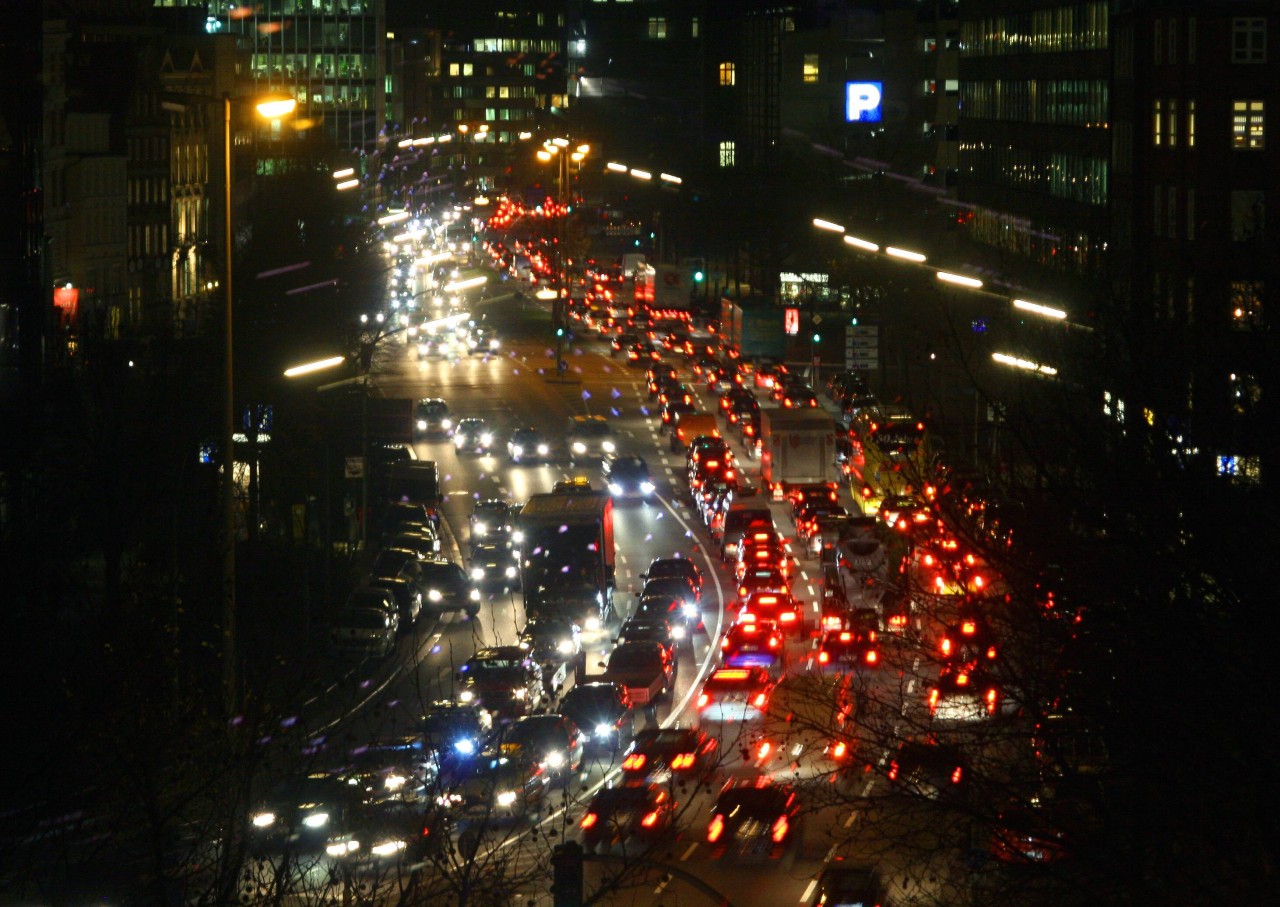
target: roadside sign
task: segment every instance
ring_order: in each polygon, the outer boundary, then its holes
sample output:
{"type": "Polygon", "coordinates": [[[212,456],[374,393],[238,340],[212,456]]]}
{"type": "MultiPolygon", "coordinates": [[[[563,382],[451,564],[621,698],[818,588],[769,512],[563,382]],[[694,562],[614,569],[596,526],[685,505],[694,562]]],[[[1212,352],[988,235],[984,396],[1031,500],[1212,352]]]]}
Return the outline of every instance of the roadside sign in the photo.
{"type": "Polygon", "coordinates": [[[355,456],[345,458],[344,469],[344,478],[355,479],[363,478],[365,470],[365,461],[363,457],[355,456]]]}
{"type": "Polygon", "coordinates": [[[846,326],[845,333],[845,354],[846,368],[862,370],[878,369],[879,365],[878,359],[879,343],[878,326],[874,325],[846,326]]]}

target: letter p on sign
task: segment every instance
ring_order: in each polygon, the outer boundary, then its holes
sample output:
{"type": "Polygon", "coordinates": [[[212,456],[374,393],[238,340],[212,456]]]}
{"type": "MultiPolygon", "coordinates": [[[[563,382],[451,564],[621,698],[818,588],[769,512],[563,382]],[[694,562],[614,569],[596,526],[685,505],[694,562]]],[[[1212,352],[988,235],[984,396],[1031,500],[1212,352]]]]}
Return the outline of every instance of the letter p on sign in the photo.
{"type": "Polygon", "coordinates": [[[882,82],[847,82],[846,87],[846,121],[851,122],[878,123],[882,118],[882,82]]]}

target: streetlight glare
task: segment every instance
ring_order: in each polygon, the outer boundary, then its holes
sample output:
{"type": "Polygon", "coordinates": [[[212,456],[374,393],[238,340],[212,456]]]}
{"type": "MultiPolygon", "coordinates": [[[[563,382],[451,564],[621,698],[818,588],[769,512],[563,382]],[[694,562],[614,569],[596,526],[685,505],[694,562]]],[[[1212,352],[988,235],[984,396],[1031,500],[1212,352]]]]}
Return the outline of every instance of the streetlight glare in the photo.
{"type": "Polygon", "coordinates": [[[290,378],[334,367],[346,361],[344,356],[333,356],[289,368],[284,371],[284,376],[290,378]]]}
{"type": "Polygon", "coordinates": [[[633,168],[629,171],[631,175],[639,179],[648,180],[652,179],[652,174],[651,172],[635,168],[633,168]]]}
{"type": "Polygon", "coordinates": [[[845,227],[827,220],[815,217],[812,221],[812,225],[817,228],[840,233],[845,233],[845,227]]]}
{"type": "Polygon", "coordinates": [[[360,182],[356,179],[348,179],[350,180],[345,180],[336,184],[336,189],[340,191],[348,190],[357,187],[360,182]]]}
{"type": "Polygon", "coordinates": [[[990,358],[997,363],[1048,376],[1056,376],[1058,372],[1057,368],[1020,357],[995,351],[990,358]]]}
{"type": "Polygon", "coordinates": [[[354,176],[355,171],[353,167],[348,167],[333,171],[332,176],[335,180],[342,180],[354,176]]]}
{"type": "Polygon", "coordinates": [[[589,144],[581,144],[577,146],[576,151],[580,154],[585,156],[589,153],[591,149],[589,144]]]}
{"type": "Polygon", "coordinates": [[[876,244],[866,240],[850,235],[845,235],[842,240],[847,244],[856,248],[871,252],[878,252],[880,247],[876,244]]]}
{"type": "Polygon", "coordinates": [[[552,158],[551,153],[545,150],[539,150],[536,154],[538,160],[545,162],[549,162],[552,158]]]}
{"type": "Polygon", "coordinates": [[[558,137],[551,139],[552,144],[553,144],[561,148],[567,147],[570,143],[568,140],[562,137],[558,137]]]}
{"type": "Polygon", "coordinates": [[[663,172],[659,175],[661,180],[672,184],[679,185],[683,182],[682,178],[675,175],[663,172]]]}
{"type": "Polygon", "coordinates": [[[1056,308],[1020,299],[1014,299],[1012,303],[1014,307],[1020,310],[1039,315],[1056,320],[1060,320],[1065,319],[1067,314],[1065,310],[1056,308]]]}
{"type": "Polygon", "coordinates": [[[606,165],[606,169],[615,172],[626,173],[628,169],[626,165],[618,162],[608,162],[606,165]]]}
{"type": "Polygon", "coordinates": [[[268,119],[278,119],[293,113],[297,106],[297,99],[287,98],[264,101],[257,104],[256,108],[259,114],[268,119]]]}
{"type": "Polygon", "coordinates": [[[938,271],[936,276],[938,280],[975,289],[979,289],[983,287],[983,282],[979,279],[944,271],[938,271]]]}
{"type": "Polygon", "coordinates": [[[926,256],[920,253],[895,247],[889,246],[885,248],[886,254],[901,259],[918,263],[922,263],[926,260],[926,256]]]}

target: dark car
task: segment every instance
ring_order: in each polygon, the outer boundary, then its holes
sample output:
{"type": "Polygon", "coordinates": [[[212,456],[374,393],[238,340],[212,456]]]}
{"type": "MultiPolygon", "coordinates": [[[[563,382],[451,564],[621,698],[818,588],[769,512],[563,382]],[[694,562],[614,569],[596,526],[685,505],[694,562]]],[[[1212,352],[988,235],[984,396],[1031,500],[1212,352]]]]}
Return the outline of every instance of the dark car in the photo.
{"type": "Polygon", "coordinates": [[[455,449],[460,453],[465,452],[487,454],[491,451],[494,441],[494,435],[487,422],[483,418],[475,417],[470,417],[459,420],[453,434],[455,449]]]}
{"type": "Polygon", "coordinates": [[[470,617],[478,614],[480,606],[480,594],[457,563],[445,561],[428,561],[421,564],[421,584],[425,592],[425,607],[430,611],[464,610],[470,617]]]}
{"type": "Polygon", "coordinates": [[[541,810],[548,786],[546,774],[536,763],[526,758],[505,755],[497,750],[486,750],[470,761],[459,782],[438,796],[439,805],[458,817],[476,823],[497,823],[537,816],[541,810]]]}
{"type": "Polygon", "coordinates": [[[931,799],[959,799],[967,789],[968,774],[966,761],[958,748],[929,739],[904,741],[886,769],[886,776],[894,788],[914,795],[931,799]]]}
{"type": "Polygon", "coordinates": [[[514,510],[511,504],[499,499],[486,499],[477,501],[469,518],[471,541],[473,545],[481,541],[502,540],[509,538],[513,530],[514,510]]]}
{"type": "Polygon", "coordinates": [[[614,682],[625,688],[634,704],[646,706],[669,694],[673,686],[675,670],[675,657],[660,643],[640,642],[628,642],[620,645],[612,652],[607,664],[601,663],[606,669],[601,677],[601,681],[614,682]]]}
{"type": "Polygon", "coordinates": [[[288,781],[278,786],[256,806],[249,816],[248,844],[251,851],[258,852],[287,849],[296,852],[323,852],[330,843],[341,839],[351,832],[359,817],[362,805],[362,790],[331,773],[323,772],[288,781]]]}
{"type": "Polygon", "coordinates": [[[441,549],[441,542],[439,536],[431,526],[420,524],[413,532],[403,531],[391,537],[387,543],[387,547],[414,551],[420,559],[428,559],[436,557],[441,549]]]}
{"type": "Polygon", "coordinates": [[[470,562],[470,578],[475,585],[489,589],[513,589],[519,587],[518,552],[510,540],[480,542],[473,546],[470,562]]]}
{"type": "Polygon", "coordinates": [[[634,715],[632,703],[624,688],[609,682],[576,683],[559,704],[559,712],[572,720],[587,736],[585,744],[589,752],[612,752],[631,739],[634,733],[634,715]]]}
{"type": "Polygon", "coordinates": [[[507,447],[508,456],[512,463],[543,462],[550,456],[550,445],[541,431],[531,427],[523,427],[515,430],[510,437],[507,447]]]}
{"type": "Polygon", "coordinates": [[[674,575],[660,576],[647,575],[641,593],[641,598],[659,596],[678,599],[681,603],[678,616],[688,624],[696,626],[700,618],[700,590],[694,580],[687,576],[674,575]]]}
{"type": "Polygon", "coordinates": [[[426,398],[418,402],[415,408],[415,430],[421,435],[446,435],[452,433],[453,425],[448,404],[442,398],[426,398]]]}
{"type": "Polygon", "coordinates": [[[516,720],[506,728],[501,737],[500,752],[510,758],[524,758],[536,764],[550,780],[563,779],[580,770],[584,755],[584,737],[575,722],[563,715],[529,715],[516,720]]]}
{"type": "Polygon", "coordinates": [[[331,773],[359,791],[365,805],[383,806],[402,806],[426,802],[438,778],[438,762],[418,735],[377,740],[354,747],[345,754],[341,764],[334,767],[331,773]]]}
{"type": "Polygon", "coordinates": [[[684,638],[684,628],[678,620],[674,621],[660,614],[651,614],[631,617],[623,623],[614,642],[619,645],[625,642],[658,642],[674,655],[676,647],[680,639],[684,638]]]}
{"type": "Polygon", "coordinates": [[[584,849],[589,852],[608,851],[616,844],[625,844],[633,838],[651,846],[659,844],[671,837],[676,809],[676,803],[667,789],[657,784],[639,784],[598,790],[580,821],[584,849]]]}
{"type": "Polygon", "coordinates": [[[403,579],[421,587],[422,577],[419,557],[415,551],[407,549],[384,548],[373,561],[369,575],[370,579],[403,579]]]}
{"type": "Polygon", "coordinates": [[[718,745],[716,739],[698,728],[673,727],[669,728],[647,728],[639,732],[628,749],[622,764],[624,778],[662,778],[668,775],[699,777],[711,770],[718,745]]]}
{"type": "Polygon", "coordinates": [[[491,714],[478,705],[457,703],[450,700],[435,701],[428,705],[421,720],[422,738],[424,745],[443,769],[455,761],[473,756],[482,750],[489,741],[493,726],[491,714]]]}
{"type": "Polygon", "coordinates": [[[817,880],[815,907],[881,907],[885,902],[884,886],[876,870],[870,867],[846,866],[839,862],[833,862],[823,869],[817,880]]]}
{"type": "Polygon", "coordinates": [[[420,615],[423,605],[423,592],[414,580],[406,578],[373,577],[367,583],[368,588],[390,592],[395,602],[399,615],[399,632],[407,632],[414,624],[420,615]]]}
{"type": "Polygon", "coordinates": [[[517,646],[482,647],[463,665],[457,676],[460,686],[457,697],[461,703],[478,705],[500,717],[517,717],[535,712],[543,703],[545,695],[541,668],[529,653],[517,646]]]}
{"type": "Polygon", "coordinates": [[[572,665],[576,677],[580,677],[577,664],[582,652],[581,628],[569,619],[554,616],[544,617],[536,613],[529,618],[518,639],[517,645],[529,652],[542,668],[543,679],[548,695],[556,694],[567,682],[569,671],[572,665]]]}
{"type": "Polygon", "coordinates": [[[656,487],[647,464],[643,458],[636,456],[618,456],[606,458],[602,464],[602,476],[606,487],[613,498],[637,498],[647,500],[654,494],[656,487]]]}
{"type": "Polygon", "coordinates": [[[873,668],[878,666],[881,658],[877,631],[854,626],[841,629],[828,629],[823,631],[819,641],[816,661],[819,667],[842,671],[851,668],[873,668]]]}
{"type": "Polygon", "coordinates": [[[786,667],[784,637],[774,620],[759,620],[746,623],[738,623],[731,626],[721,640],[722,664],[730,668],[763,667],[772,677],[781,677],[786,667]]]}
{"type": "Polygon", "coordinates": [[[657,619],[667,621],[671,626],[673,640],[679,640],[689,637],[689,622],[683,614],[687,603],[683,598],[667,594],[647,594],[638,598],[631,619],[652,620],[657,619]]]}
{"type": "Polygon", "coordinates": [[[646,380],[648,393],[651,398],[657,397],[664,381],[671,381],[678,382],[678,373],[674,366],[666,365],[656,365],[649,368],[646,374],[646,380]]]}
{"type": "Polygon", "coordinates": [[[697,413],[697,406],[693,403],[680,399],[668,401],[660,406],[660,420],[665,425],[672,425],[677,421],[680,414],[697,413]]]}
{"type": "Polygon", "coordinates": [[[775,859],[780,857],[787,847],[800,814],[800,805],[796,793],[788,786],[769,783],[767,776],[754,780],[743,780],[728,783],[717,799],[707,831],[707,840],[713,847],[713,855],[718,857],[728,854],[747,859],[775,859]]]}
{"type": "Polygon", "coordinates": [[[700,602],[703,584],[703,577],[700,568],[689,558],[676,556],[653,559],[644,573],[639,576],[644,581],[680,577],[687,579],[692,586],[698,601],[700,602]]]}

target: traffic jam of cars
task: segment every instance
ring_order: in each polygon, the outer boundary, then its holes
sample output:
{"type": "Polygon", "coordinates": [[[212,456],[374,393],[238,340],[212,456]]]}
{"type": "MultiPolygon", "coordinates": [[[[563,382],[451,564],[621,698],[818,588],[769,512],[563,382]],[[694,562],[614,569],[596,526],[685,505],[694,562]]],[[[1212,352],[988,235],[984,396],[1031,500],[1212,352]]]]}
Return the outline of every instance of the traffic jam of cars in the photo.
{"type": "MultiPolygon", "coordinates": [[[[1019,720],[1030,703],[1007,667],[1008,586],[953,517],[960,513],[990,541],[1009,543],[1010,528],[985,515],[988,502],[978,487],[954,481],[929,453],[924,423],[879,402],[857,373],[835,374],[821,395],[786,364],[744,358],[705,323],[624,303],[629,288],[618,267],[588,268],[585,297],[569,299],[568,314],[587,349],[631,367],[648,418],[663,441],[656,447],[615,431],[613,421],[600,415],[572,415],[562,429],[540,423],[501,425],[430,395],[415,402],[414,439],[515,471],[546,466],[568,470],[551,491],[522,501],[476,495],[465,526],[441,526],[444,479],[435,463],[413,458],[388,468],[389,505],[369,541],[376,555],[329,628],[333,651],[356,662],[388,660],[416,624],[441,618],[482,619],[497,599],[523,601],[524,626],[515,639],[477,647],[452,671],[452,698],[430,704],[409,734],[332,754],[333,769],[291,780],[266,794],[251,820],[254,848],[312,847],[343,861],[428,860],[449,836],[470,828],[538,821],[566,809],[589,853],[656,845],[677,833],[715,860],[778,861],[793,847],[807,818],[829,805],[824,785],[858,783],[861,795],[907,793],[942,802],[973,795],[972,768],[985,754],[974,730],[992,722],[1019,720]],[[635,588],[614,590],[613,508],[657,515],[674,506],[698,527],[695,553],[654,551],[635,588]],[[799,477],[783,473],[770,443],[796,444],[783,426],[822,424],[819,468],[799,477]],[[865,714],[871,702],[913,718],[893,741],[865,714]],[[571,787],[583,795],[571,803],[557,793],[571,787]]],[[[460,334],[421,329],[411,349],[417,358],[497,349],[498,340],[467,318],[460,334]]],[[[992,852],[1033,862],[1040,852],[1005,828],[992,852]]],[[[514,268],[512,250],[496,238],[485,243],[493,269],[514,268]]],[[[521,249],[534,281],[551,265],[521,249]]],[[[840,884],[833,864],[818,893],[840,884]]]]}

